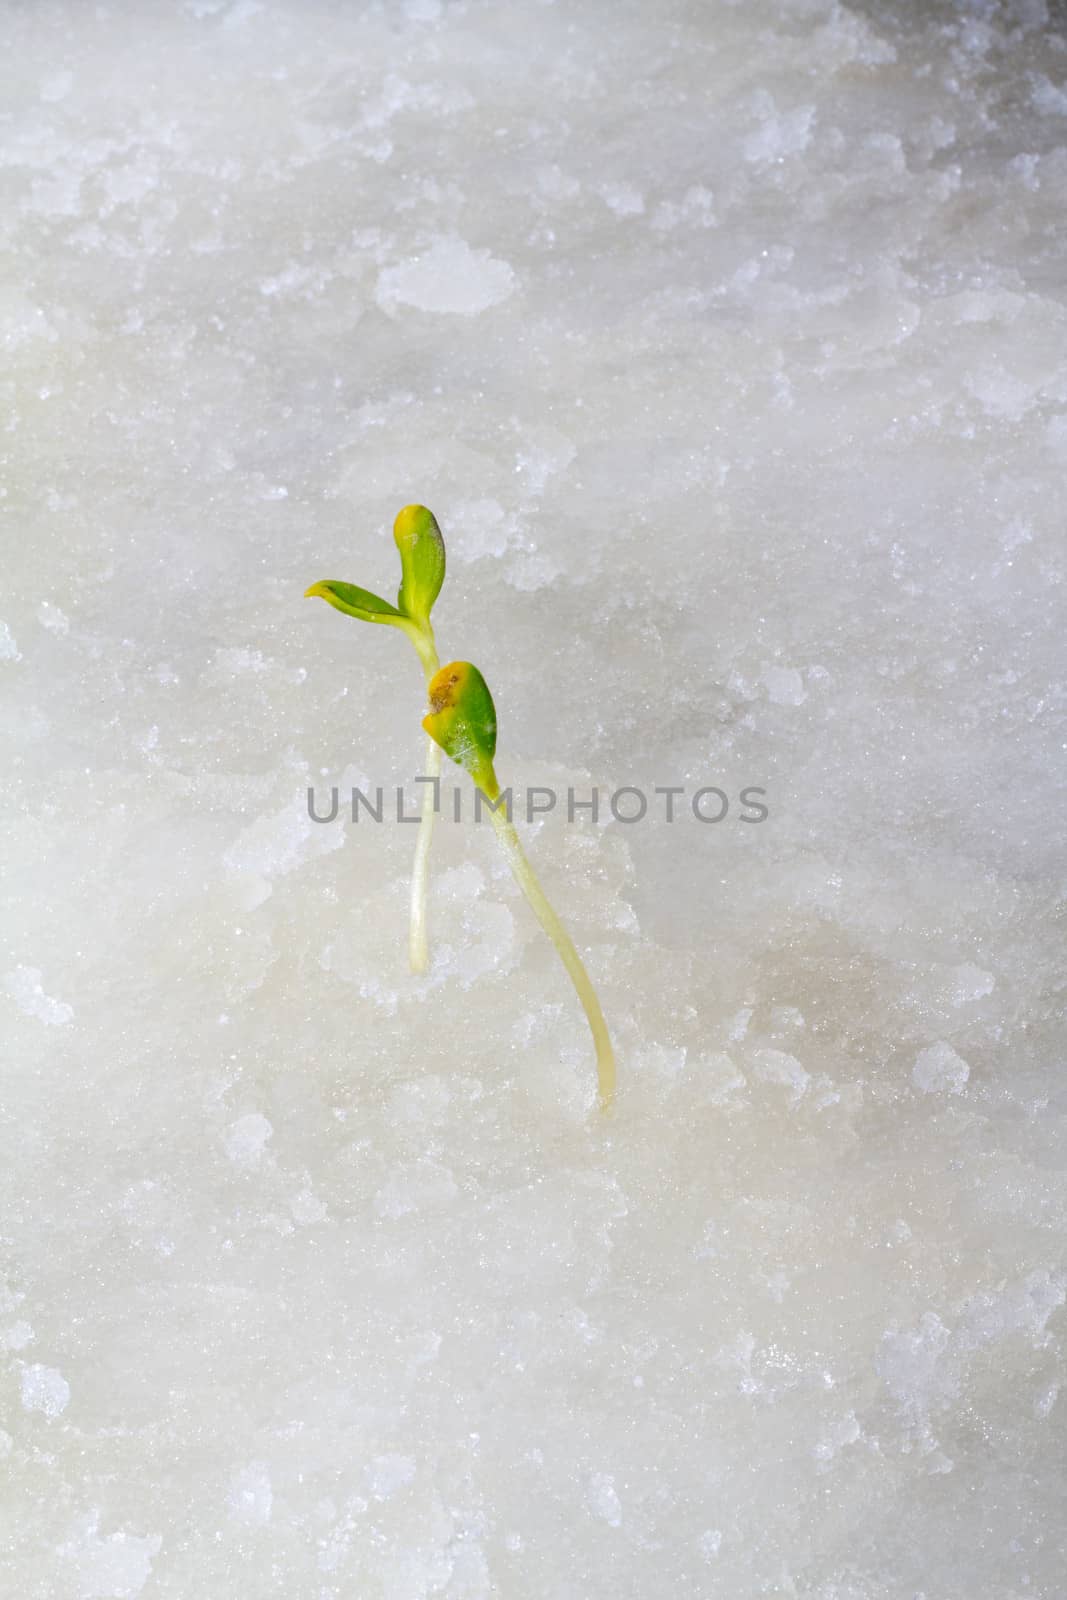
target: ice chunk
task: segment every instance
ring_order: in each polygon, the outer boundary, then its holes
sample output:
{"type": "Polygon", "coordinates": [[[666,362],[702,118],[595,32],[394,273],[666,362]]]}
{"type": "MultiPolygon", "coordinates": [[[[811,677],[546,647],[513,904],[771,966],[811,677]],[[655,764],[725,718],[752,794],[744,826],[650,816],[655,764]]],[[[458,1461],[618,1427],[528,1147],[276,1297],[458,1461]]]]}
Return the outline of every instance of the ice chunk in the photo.
{"type": "Polygon", "coordinates": [[[59,607],[46,600],[37,607],[37,617],[41,624],[49,631],[59,636],[66,636],[70,630],[70,619],[59,607]]]}
{"type": "Polygon", "coordinates": [[[801,675],[795,668],[768,666],[763,671],[763,680],[769,698],[774,704],[796,706],[802,704],[807,698],[801,675]]]}
{"type": "Polygon", "coordinates": [[[615,1487],[615,1481],[612,1475],[601,1473],[594,1473],[589,1482],[589,1503],[595,1515],[613,1527],[619,1527],[622,1522],[622,1505],[615,1487]]]}
{"type": "Polygon", "coordinates": [[[957,967],[952,975],[951,998],[953,1006],[958,1008],[991,994],[996,986],[994,975],[972,964],[966,963],[957,967]]]}
{"type": "MultiPolygon", "coordinates": [[[[223,862],[231,876],[246,878],[249,891],[249,910],[270,895],[273,880],[293,872],[316,857],[341,848],[344,842],[345,813],[339,784],[338,815],[331,820],[315,820],[331,816],[330,795],[315,793],[316,818],[311,816],[305,791],[293,796],[277,811],[259,816],[242,830],[224,852],[223,862]]],[[[241,670],[261,670],[247,665],[241,670]]]]}
{"type": "Polygon", "coordinates": [[[744,153],[746,160],[759,165],[783,161],[788,157],[798,155],[806,149],[812,137],[812,129],[816,119],[816,107],[810,104],[798,106],[787,112],[780,112],[774,99],[767,90],[759,90],[753,98],[753,111],[759,123],[757,130],[747,136],[744,142],[744,153]]]}
{"type": "Polygon", "coordinates": [[[251,1525],[262,1526],[270,1521],[273,1503],[273,1494],[270,1474],[267,1462],[255,1461],[235,1472],[231,1481],[227,1499],[231,1516],[237,1520],[251,1525]]]}
{"type": "Polygon", "coordinates": [[[516,278],[512,267],[486,250],[474,249],[462,237],[440,236],[424,253],[385,269],[379,274],[376,295],[379,305],[390,314],[405,306],[432,313],[474,316],[507,300],[516,288],[516,278]]]}
{"type": "Polygon", "coordinates": [[[604,202],[615,215],[621,217],[639,216],[645,211],[645,203],[642,194],[633,184],[622,181],[603,184],[599,191],[604,202]]]}
{"type": "Polygon", "coordinates": [[[802,1099],[808,1088],[811,1080],[809,1075],[794,1055],[774,1048],[765,1047],[754,1050],[751,1058],[753,1070],[757,1078],[766,1083],[787,1088],[790,1092],[790,1102],[795,1105],[802,1099]]]}
{"type": "Polygon", "coordinates": [[[60,1546],[58,1552],[64,1575],[64,1592],[79,1600],[137,1600],[152,1573],[153,1563],[164,1543],[161,1535],[140,1536],[121,1528],[107,1535],[100,1534],[100,1513],[95,1511],[79,1519],[74,1531],[60,1546]]]}
{"type": "Polygon", "coordinates": [[[71,1022],[74,1015],[73,1008],[67,1003],[46,994],[43,987],[43,973],[38,967],[18,966],[5,975],[5,987],[7,992],[16,1002],[22,1012],[49,1026],[65,1026],[71,1022]]]}
{"type": "Polygon", "coordinates": [[[225,1140],[226,1152],[231,1161],[241,1166],[253,1167],[259,1165],[274,1131],[271,1123],[262,1113],[254,1112],[238,1118],[228,1128],[225,1140]]]}
{"type": "Polygon", "coordinates": [[[496,499],[482,498],[458,503],[452,513],[448,551],[450,560],[454,554],[460,561],[469,562],[488,557],[500,558],[515,540],[515,520],[496,499]]]}
{"type": "Polygon", "coordinates": [[[1033,105],[1042,114],[1048,116],[1067,116],[1067,89],[1053,84],[1046,74],[1038,73],[1034,78],[1031,96],[1033,105]]]}
{"type": "Polygon", "coordinates": [[[59,1370],[42,1364],[35,1364],[24,1366],[21,1373],[21,1398],[24,1409],[30,1412],[39,1412],[51,1418],[61,1415],[66,1409],[70,1399],[70,1385],[59,1370]]]}
{"type": "Polygon", "coordinates": [[[960,1094],[969,1080],[970,1066],[946,1041],[939,1041],[919,1052],[912,1069],[912,1080],[923,1093],[944,1093],[960,1094]]]}

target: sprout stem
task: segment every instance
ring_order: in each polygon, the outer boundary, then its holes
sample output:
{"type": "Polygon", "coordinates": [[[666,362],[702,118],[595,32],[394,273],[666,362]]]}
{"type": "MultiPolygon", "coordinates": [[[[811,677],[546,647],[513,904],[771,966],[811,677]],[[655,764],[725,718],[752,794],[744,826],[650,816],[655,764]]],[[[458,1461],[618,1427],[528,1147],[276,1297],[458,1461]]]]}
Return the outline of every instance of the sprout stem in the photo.
{"type": "MultiPolygon", "coordinates": [[[[411,871],[411,920],[408,935],[408,957],[413,973],[424,973],[431,958],[426,929],[426,899],[430,876],[430,844],[434,838],[434,806],[440,783],[422,784],[422,809],[419,815],[419,836],[414,843],[414,865],[411,871]]],[[[411,642],[418,651],[427,684],[442,665],[437,658],[437,645],[434,641],[434,630],[427,621],[424,626],[411,628],[411,642]]],[[[442,775],[442,749],[427,735],[426,748],[426,778],[440,779],[442,775]]]]}
{"type": "Polygon", "coordinates": [[[615,1062],[609,1035],[598,997],[584,965],[571,939],[547,898],[522,848],[517,832],[502,810],[490,809],[489,813],[515,878],[556,949],[574,985],[590,1026],[596,1049],[600,1108],[605,1111],[611,1106],[615,1088],[615,1062]]]}
{"type": "MultiPolygon", "coordinates": [[[[435,814],[434,801],[438,785],[437,781],[424,785],[411,882],[409,947],[410,967],[413,974],[424,973],[428,965],[427,900],[429,860],[435,814]]],[[[428,736],[426,746],[424,776],[439,780],[441,768],[441,748],[428,736]]]]}
{"type": "MultiPolygon", "coordinates": [[[[429,858],[434,826],[435,802],[439,789],[439,781],[423,785],[419,826],[416,844],[410,894],[409,957],[410,970],[414,975],[425,972],[428,965],[427,902],[428,892],[429,858]]],[[[427,622],[424,628],[412,633],[412,638],[420,658],[428,685],[440,666],[432,630],[427,622]]],[[[441,749],[429,735],[426,741],[424,776],[439,780],[441,768],[441,749]]]]}

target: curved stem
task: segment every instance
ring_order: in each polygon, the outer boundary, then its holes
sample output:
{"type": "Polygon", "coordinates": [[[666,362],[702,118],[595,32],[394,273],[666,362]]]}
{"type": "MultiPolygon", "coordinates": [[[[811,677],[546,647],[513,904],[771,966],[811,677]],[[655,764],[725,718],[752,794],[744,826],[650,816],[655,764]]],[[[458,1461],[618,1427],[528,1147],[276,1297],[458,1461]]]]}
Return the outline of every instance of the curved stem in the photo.
{"type": "Polygon", "coordinates": [[[615,1088],[615,1062],[609,1035],[597,995],[584,965],[571,939],[547,898],[523,850],[516,830],[503,811],[490,809],[489,813],[515,878],[556,949],[574,985],[586,1015],[595,1042],[600,1104],[602,1111],[610,1108],[615,1088]]]}
{"type": "MultiPolygon", "coordinates": [[[[424,775],[435,781],[423,786],[419,826],[416,843],[410,894],[409,961],[411,973],[420,974],[426,970],[428,963],[427,903],[430,853],[441,766],[441,750],[434,740],[427,736],[424,775]]],[[[427,624],[426,630],[412,636],[423,667],[427,686],[440,666],[432,631],[427,624]]]]}

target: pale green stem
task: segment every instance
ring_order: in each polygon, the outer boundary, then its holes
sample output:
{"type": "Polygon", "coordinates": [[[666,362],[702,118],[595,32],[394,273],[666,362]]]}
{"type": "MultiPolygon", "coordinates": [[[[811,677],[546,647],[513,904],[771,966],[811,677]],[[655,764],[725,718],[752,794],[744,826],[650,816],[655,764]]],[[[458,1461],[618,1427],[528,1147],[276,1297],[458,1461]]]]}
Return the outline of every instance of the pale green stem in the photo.
{"type": "Polygon", "coordinates": [[[611,1105],[615,1088],[615,1062],[609,1035],[597,995],[584,965],[571,939],[544,893],[521,845],[517,832],[503,810],[490,809],[489,813],[514,875],[546,933],[552,941],[574,985],[591,1029],[596,1049],[599,1094],[601,1109],[606,1111],[611,1105]]]}
{"type": "MultiPolygon", "coordinates": [[[[430,851],[435,817],[434,799],[439,789],[441,765],[441,748],[427,736],[424,775],[438,781],[423,785],[419,827],[416,843],[410,894],[409,961],[412,974],[422,974],[428,966],[427,906],[430,851]]],[[[425,632],[412,635],[428,684],[440,666],[432,631],[427,624],[425,632]]]]}
{"type": "Polygon", "coordinates": [[[436,781],[423,786],[421,812],[416,844],[411,884],[409,950],[411,972],[417,974],[424,972],[428,964],[427,907],[429,859],[434,823],[434,795],[438,792],[441,767],[441,750],[434,740],[428,737],[426,743],[424,775],[436,781]]]}

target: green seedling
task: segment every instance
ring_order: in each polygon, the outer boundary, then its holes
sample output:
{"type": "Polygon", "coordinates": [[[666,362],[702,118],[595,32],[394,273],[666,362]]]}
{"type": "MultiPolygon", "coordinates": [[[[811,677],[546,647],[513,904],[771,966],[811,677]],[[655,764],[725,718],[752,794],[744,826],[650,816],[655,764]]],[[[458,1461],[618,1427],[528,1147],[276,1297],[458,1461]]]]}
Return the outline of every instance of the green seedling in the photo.
{"type": "Polygon", "coordinates": [[[615,1063],[609,1035],[595,989],[573,943],[548,900],[524,852],[517,833],[504,808],[497,807],[502,792],[494,768],[497,726],[494,703],[481,672],[469,662],[454,662],[440,669],[429,684],[430,712],[422,721],[427,733],[455,763],[465,770],[490,803],[490,817],[514,876],[557,951],[575,987],[590,1026],[596,1050],[599,1096],[602,1109],[610,1107],[615,1087],[615,1063]]]}
{"type": "MultiPolygon", "coordinates": [[[[320,597],[345,614],[366,622],[394,626],[408,635],[419,657],[428,685],[440,667],[430,616],[445,577],[445,548],[440,529],[432,513],[422,505],[409,505],[402,509],[394,522],[394,537],[401,557],[402,577],[396,607],[364,588],[337,580],[322,580],[306,590],[306,597],[320,597]]],[[[429,857],[435,811],[433,802],[441,767],[440,748],[430,736],[426,743],[425,776],[435,780],[424,788],[411,885],[409,943],[410,968],[416,973],[425,971],[428,960],[427,918],[426,913],[429,857]]]]}

